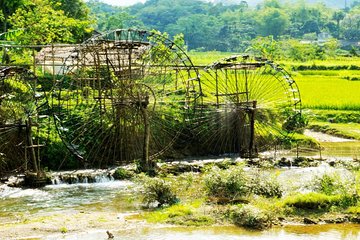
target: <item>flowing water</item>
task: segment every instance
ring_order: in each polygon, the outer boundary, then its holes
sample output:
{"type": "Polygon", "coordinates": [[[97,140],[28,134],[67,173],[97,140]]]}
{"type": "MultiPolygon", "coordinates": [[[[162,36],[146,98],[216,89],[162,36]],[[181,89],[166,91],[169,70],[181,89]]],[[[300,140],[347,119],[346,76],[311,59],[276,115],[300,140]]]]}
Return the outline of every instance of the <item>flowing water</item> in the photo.
{"type": "MultiPolygon", "coordinates": [[[[95,183],[62,184],[50,185],[40,189],[29,189],[11,188],[4,185],[0,186],[0,239],[47,239],[51,240],[60,239],[85,239],[89,240],[102,239],[107,239],[106,228],[110,228],[116,239],[139,240],[145,239],[170,240],[187,239],[192,240],[265,239],[360,239],[360,225],[352,224],[303,226],[305,225],[279,227],[264,231],[253,231],[231,226],[192,228],[194,227],[172,227],[160,225],[151,226],[141,222],[133,224],[123,219],[122,215],[138,213],[142,211],[133,192],[135,185],[127,181],[117,181],[102,179],[101,182],[95,183]],[[86,215],[85,218],[90,218],[98,212],[107,213],[93,219],[94,223],[93,227],[84,227],[82,231],[70,231],[65,234],[60,233],[59,229],[63,226],[70,226],[75,223],[72,216],[86,215]],[[17,222],[26,226],[27,221],[35,221],[34,225],[27,227],[30,232],[34,230],[34,234],[17,235],[15,227],[10,228],[14,233],[11,238],[2,238],[1,229],[10,226],[16,226],[17,222]],[[39,228],[49,228],[46,218],[55,223],[55,229],[46,233],[37,234],[35,230],[39,228]],[[104,218],[108,215],[112,217],[111,224],[109,220],[104,218]],[[61,219],[54,219],[55,216],[61,219]]],[[[286,180],[290,176],[300,176],[305,179],[311,176],[329,171],[328,165],[317,168],[311,168],[282,170],[278,178],[286,180]]],[[[340,170],[339,174],[347,175],[345,170],[340,170]]],[[[79,224],[84,220],[84,216],[79,224]]]]}
{"type": "Polygon", "coordinates": [[[339,158],[345,158],[356,159],[360,157],[360,141],[356,140],[342,138],[322,133],[309,130],[305,130],[304,134],[317,140],[322,148],[321,152],[319,151],[315,151],[309,155],[316,156],[326,157],[339,158]]]}
{"type": "MultiPolygon", "coordinates": [[[[339,225],[295,226],[290,226],[278,228],[274,228],[266,231],[252,231],[241,228],[228,226],[199,228],[190,227],[152,228],[144,228],[125,231],[119,231],[113,232],[115,239],[132,240],[215,240],[258,240],[262,239],[269,240],[333,240],[337,239],[352,240],[356,240],[360,239],[359,226],[352,224],[337,224],[339,225]]],[[[64,239],[71,240],[84,239],[91,240],[106,239],[106,233],[93,231],[95,232],[64,236],[63,237],[57,236],[50,237],[45,239],[53,240],[58,239],[64,239]]]]}

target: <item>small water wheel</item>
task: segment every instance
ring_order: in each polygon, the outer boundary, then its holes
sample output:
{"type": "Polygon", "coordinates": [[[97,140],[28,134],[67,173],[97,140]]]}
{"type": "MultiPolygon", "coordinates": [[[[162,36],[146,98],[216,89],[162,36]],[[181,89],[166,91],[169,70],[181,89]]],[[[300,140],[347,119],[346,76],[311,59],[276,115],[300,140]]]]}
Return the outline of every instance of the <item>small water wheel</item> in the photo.
{"type": "Polygon", "coordinates": [[[47,129],[42,127],[48,123],[47,119],[48,107],[45,94],[37,78],[32,72],[27,69],[19,67],[3,67],[0,71],[0,163],[1,171],[25,170],[32,170],[39,173],[40,167],[40,151],[46,139],[47,129]],[[21,169],[16,169],[21,165],[21,169]]]}
{"type": "Polygon", "coordinates": [[[141,159],[145,165],[153,159],[166,152],[171,152],[172,145],[181,134],[184,126],[190,116],[194,115],[196,100],[200,92],[200,85],[197,73],[187,55],[173,42],[162,35],[152,32],[133,30],[116,30],[94,37],[75,49],[66,60],[53,94],[52,105],[57,127],[61,137],[67,146],[83,163],[98,166],[127,163],[136,159],[141,159]]]}
{"type": "Polygon", "coordinates": [[[201,151],[213,154],[235,153],[245,157],[255,156],[259,150],[265,150],[267,146],[281,140],[295,128],[296,120],[301,113],[301,106],[300,93],[296,83],[286,71],[276,64],[265,59],[238,56],[234,56],[215,63],[207,67],[201,76],[201,81],[203,93],[203,104],[197,113],[196,134],[201,151]]]}

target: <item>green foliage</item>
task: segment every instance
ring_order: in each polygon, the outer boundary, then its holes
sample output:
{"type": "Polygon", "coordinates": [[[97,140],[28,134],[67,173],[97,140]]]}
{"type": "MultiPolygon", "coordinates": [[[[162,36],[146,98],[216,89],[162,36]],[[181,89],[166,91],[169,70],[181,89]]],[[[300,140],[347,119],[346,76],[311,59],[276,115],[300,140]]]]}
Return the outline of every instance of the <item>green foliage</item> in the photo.
{"type": "Polygon", "coordinates": [[[68,230],[67,228],[63,226],[64,227],[62,227],[59,229],[61,233],[65,234],[66,232],[67,234],[68,230]]]}
{"type": "Polygon", "coordinates": [[[354,207],[349,207],[347,211],[346,210],[347,213],[360,215],[360,206],[352,206],[354,207]]]}
{"type": "Polygon", "coordinates": [[[293,132],[302,133],[307,125],[309,121],[305,114],[296,114],[292,116],[286,119],[286,120],[283,124],[282,128],[287,131],[289,132],[293,132]]]}
{"type": "Polygon", "coordinates": [[[269,213],[265,211],[259,209],[253,206],[249,205],[246,205],[242,206],[236,206],[230,209],[230,213],[229,214],[230,218],[235,225],[249,228],[254,229],[262,230],[268,228],[272,226],[273,219],[269,213]]]}
{"type": "Polygon", "coordinates": [[[156,177],[152,178],[148,177],[143,177],[142,181],[144,185],[144,195],[143,202],[148,206],[155,204],[159,207],[166,205],[172,205],[178,202],[179,201],[177,197],[172,189],[170,184],[164,180],[156,177]]]}
{"type": "Polygon", "coordinates": [[[315,191],[328,195],[347,194],[351,195],[352,194],[356,194],[356,191],[354,187],[355,183],[348,180],[344,180],[342,177],[337,174],[324,174],[321,176],[319,176],[314,179],[312,183],[313,186],[315,191]]]}
{"type": "Polygon", "coordinates": [[[271,35],[277,38],[284,33],[286,29],[289,25],[289,18],[285,11],[281,9],[273,7],[267,7],[265,8],[257,14],[259,14],[257,18],[259,27],[259,31],[263,36],[267,36],[271,35]]]}
{"type": "Polygon", "coordinates": [[[169,207],[145,214],[145,218],[148,222],[161,223],[165,223],[181,225],[190,226],[205,226],[213,224],[215,222],[213,217],[201,214],[197,211],[197,207],[192,204],[191,205],[187,204],[183,205],[179,204],[174,205],[169,207]]]}
{"type": "Polygon", "coordinates": [[[274,175],[265,174],[261,172],[251,173],[251,178],[250,187],[252,192],[257,195],[262,196],[269,198],[281,198],[283,194],[283,189],[279,182],[277,180],[276,176],[274,175]]]}
{"type": "Polygon", "coordinates": [[[323,193],[318,193],[312,192],[305,194],[298,194],[294,196],[287,197],[284,201],[285,205],[299,209],[308,210],[328,210],[332,207],[338,207],[345,208],[356,205],[360,196],[354,195],[343,194],[333,195],[330,196],[323,193]]]}
{"type": "Polygon", "coordinates": [[[129,179],[133,177],[133,173],[126,169],[121,167],[117,168],[113,175],[114,179],[120,180],[129,179]]]}
{"type": "Polygon", "coordinates": [[[9,21],[12,25],[12,29],[24,29],[24,33],[11,40],[21,44],[44,44],[58,42],[76,42],[84,39],[82,38],[92,30],[89,28],[90,20],[81,20],[66,16],[63,10],[55,10],[51,4],[46,0],[32,0],[16,9],[14,14],[9,17],[9,21]]]}
{"type": "Polygon", "coordinates": [[[247,1],[239,1],[235,4],[219,4],[202,1],[178,0],[168,0],[148,1],[143,4],[139,3],[129,7],[116,7],[93,0],[87,3],[92,12],[97,20],[97,29],[102,31],[115,28],[135,28],[144,27],[148,29],[155,29],[168,32],[172,35],[183,33],[188,49],[205,50],[236,51],[242,52],[250,46],[249,42],[259,36],[267,36],[272,35],[276,39],[285,39],[289,38],[317,40],[317,33],[326,32],[337,38],[358,39],[358,7],[354,7],[351,11],[344,11],[334,8],[329,8],[324,4],[333,4],[327,2],[323,4],[308,3],[304,1],[291,1],[291,5],[282,1],[270,0],[255,6],[255,2],[247,1]]]}
{"type": "Polygon", "coordinates": [[[265,58],[267,58],[273,60],[279,57],[280,48],[279,43],[272,37],[274,36],[270,36],[266,37],[258,37],[252,41],[251,47],[247,50],[255,54],[255,55],[259,55],[265,58]]]}
{"type": "Polygon", "coordinates": [[[213,167],[206,175],[204,178],[205,191],[209,197],[219,198],[234,199],[241,197],[247,196],[249,193],[248,178],[245,173],[243,169],[239,167],[232,167],[225,170],[221,170],[217,167],[213,167]]]}

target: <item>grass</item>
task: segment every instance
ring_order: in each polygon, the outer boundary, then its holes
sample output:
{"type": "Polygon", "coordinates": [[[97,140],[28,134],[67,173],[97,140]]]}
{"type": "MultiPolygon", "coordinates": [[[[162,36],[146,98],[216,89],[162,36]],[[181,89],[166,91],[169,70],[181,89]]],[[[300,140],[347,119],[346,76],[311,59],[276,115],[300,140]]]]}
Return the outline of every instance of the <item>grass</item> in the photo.
{"type": "Polygon", "coordinates": [[[196,200],[190,204],[178,204],[165,208],[155,211],[150,212],[143,214],[143,218],[147,220],[148,222],[153,223],[165,223],[181,225],[190,226],[202,226],[211,225],[215,223],[215,219],[209,215],[205,215],[201,207],[204,203],[200,200],[196,200]]]}
{"type": "Polygon", "coordinates": [[[219,60],[235,55],[235,53],[225,52],[212,51],[206,52],[192,52],[192,51],[188,53],[188,54],[194,65],[208,65],[219,60]]]}
{"type": "Polygon", "coordinates": [[[328,195],[323,193],[312,192],[305,194],[297,194],[293,196],[290,196],[284,200],[284,205],[292,207],[299,209],[308,210],[328,210],[332,207],[340,207],[344,208],[355,205],[357,201],[356,196],[346,195],[348,194],[328,195]]]}
{"type": "Polygon", "coordinates": [[[299,76],[294,77],[296,80],[300,90],[303,106],[305,108],[315,109],[336,110],[360,110],[360,95],[358,92],[360,88],[360,81],[349,81],[338,76],[306,75],[308,76],[297,75],[299,76]]]}
{"type": "Polygon", "coordinates": [[[157,208],[141,214],[140,219],[144,219],[151,223],[163,223],[190,226],[206,226],[214,224],[231,224],[256,229],[263,229],[279,223],[282,219],[302,222],[305,217],[330,220],[346,216],[355,217],[360,213],[360,171],[355,170],[350,173],[353,177],[351,181],[334,174],[325,174],[314,179],[310,185],[306,183],[296,187],[285,187],[286,183],[282,181],[277,184],[279,172],[275,173],[271,170],[262,170],[251,168],[244,171],[245,165],[236,166],[224,164],[222,169],[214,166],[195,175],[185,173],[178,175],[165,175],[161,178],[170,184],[172,189],[178,189],[181,194],[179,202],[173,205],[157,208]],[[265,194],[256,190],[261,190],[261,186],[265,186],[270,190],[269,183],[282,189],[284,194],[265,194]],[[242,201],[212,201],[215,196],[219,199],[223,197],[242,201]],[[243,185],[247,187],[246,198],[241,198],[243,185]],[[196,189],[203,194],[196,195],[192,192],[196,189]]]}
{"type": "Polygon", "coordinates": [[[328,122],[312,121],[310,127],[316,131],[323,132],[328,134],[337,136],[341,137],[345,137],[347,138],[360,140],[360,124],[358,123],[330,123],[328,122]]]}
{"type": "MultiPolygon", "coordinates": [[[[360,95],[358,91],[360,88],[360,81],[351,81],[351,79],[357,79],[360,75],[359,70],[351,70],[347,69],[335,70],[314,70],[294,71],[290,70],[302,65],[307,66],[317,66],[346,68],[350,66],[360,66],[360,58],[339,57],[339,59],[317,60],[306,62],[278,61],[278,63],[283,64],[288,71],[292,74],[299,87],[302,99],[303,107],[311,109],[340,110],[360,110],[360,95]]],[[[226,53],[213,51],[211,52],[190,52],[189,55],[195,65],[207,65],[230,56],[235,55],[235,53],[226,53]]]]}

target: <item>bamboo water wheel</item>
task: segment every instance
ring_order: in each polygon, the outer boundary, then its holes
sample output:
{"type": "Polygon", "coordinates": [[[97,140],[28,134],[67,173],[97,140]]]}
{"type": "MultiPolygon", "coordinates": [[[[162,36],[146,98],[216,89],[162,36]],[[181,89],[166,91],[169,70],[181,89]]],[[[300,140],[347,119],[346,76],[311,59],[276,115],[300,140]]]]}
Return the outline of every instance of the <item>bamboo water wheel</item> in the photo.
{"type": "Polygon", "coordinates": [[[204,152],[208,154],[239,154],[244,157],[256,156],[259,151],[264,150],[272,143],[283,139],[296,128],[296,121],[301,113],[301,106],[300,93],[296,83],[286,71],[278,65],[265,59],[242,56],[235,56],[216,62],[209,66],[202,72],[201,77],[203,104],[197,113],[197,122],[195,128],[196,138],[200,147],[200,153],[204,152]]]}
{"type": "Polygon", "coordinates": [[[1,171],[26,170],[31,170],[37,172],[40,170],[40,164],[41,148],[44,144],[47,138],[47,131],[45,126],[48,124],[48,108],[47,99],[43,90],[37,78],[32,72],[27,69],[19,67],[4,67],[0,69],[0,161],[1,171]]]}
{"type": "Polygon", "coordinates": [[[162,154],[172,151],[172,146],[182,133],[183,128],[194,113],[197,99],[200,94],[200,84],[197,72],[185,52],[166,36],[153,32],[134,30],[115,30],[96,36],[77,47],[65,62],[52,95],[52,106],[57,127],[59,134],[70,151],[78,157],[85,165],[89,164],[97,166],[122,164],[138,159],[147,164],[162,154]]]}

